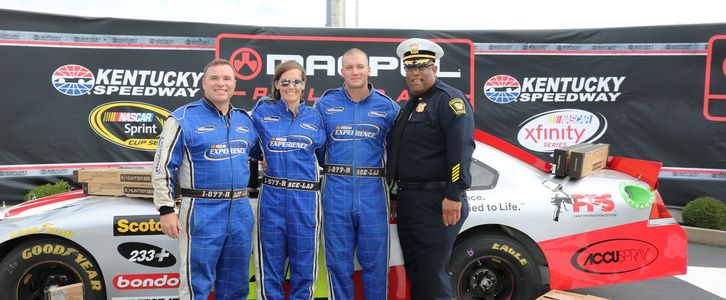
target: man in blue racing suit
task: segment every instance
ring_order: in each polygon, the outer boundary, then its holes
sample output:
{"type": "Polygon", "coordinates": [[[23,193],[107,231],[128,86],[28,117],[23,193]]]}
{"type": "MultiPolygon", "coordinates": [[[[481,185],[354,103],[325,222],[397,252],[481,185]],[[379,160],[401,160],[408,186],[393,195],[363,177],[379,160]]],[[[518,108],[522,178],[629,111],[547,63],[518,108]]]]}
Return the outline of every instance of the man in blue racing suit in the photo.
{"type": "Polygon", "coordinates": [[[181,299],[207,299],[210,292],[214,287],[215,299],[245,299],[249,291],[249,261],[251,254],[251,238],[254,219],[246,190],[249,180],[248,154],[250,147],[257,143],[258,136],[251,119],[245,111],[231,106],[230,100],[235,89],[234,69],[228,61],[219,59],[211,62],[205,67],[202,83],[205,97],[176,109],[166,121],[158,143],[152,175],[154,190],[154,203],[159,211],[162,230],[166,235],[179,240],[181,264],[179,294],[181,299]],[[174,211],[174,188],[177,184],[181,187],[182,200],[178,218],[174,211]]]}
{"type": "Polygon", "coordinates": [[[318,253],[322,223],[319,172],[316,150],[324,148],[325,134],[319,112],[304,104],[301,98],[305,85],[305,70],[298,62],[290,60],[277,65],[273,79],[273,99],[265,97],[258,101],[252,113],[253,120],[260,136],[260,147],[255,147],[251,155],[260,160],[260,149],[268,166],[264,171],[262,190],[258,198],[257,225],[254,233],[255,247],[255,260],[258,300],[286,299],[283,286],[288,258],[290,269],[290,299],[312,299],[314,286],[318,270],[318,253]]]}
{"type": "Polygon", "coordinates": [[[398,114],[399,106],[391,99],[373,88],[367,81],[370,70],[367,56],[362,50],[353,48],[343,54],[341,74],[344,80],[343,87],[325,92],[314,106],[321,113],[327,135],[327,143],[324,161],[324,177],[323,198],[325,247],[331,299],[354,299],[354,290],[352,278],[354,270],[354,256],[357,250],[357,258],[363,270],[363,287],[365,299],[387,299],[389,235],[388,196],[385,179],[384,162],[387,134],[398,114]]]}

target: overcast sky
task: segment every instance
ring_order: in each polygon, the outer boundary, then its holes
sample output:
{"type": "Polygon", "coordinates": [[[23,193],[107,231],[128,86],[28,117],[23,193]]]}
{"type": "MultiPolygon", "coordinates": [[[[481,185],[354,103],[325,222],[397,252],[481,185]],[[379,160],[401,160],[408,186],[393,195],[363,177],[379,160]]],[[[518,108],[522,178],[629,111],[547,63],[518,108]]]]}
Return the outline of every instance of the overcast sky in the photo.
{"type": "MultiPolygon", "coordinates": [[[[382,0],[346,0],[346,27],[356,27],[354,7],[358,6],[358,27],[365,28],[463,29],[479,30],[496,29],[546,29],[589,28],[710,23],[726,23],[726,0],[657,1],[627,0],[590,1],[582,0],[522,0],[502,1],[480,0],[432,0],[410,1],[382,0]],[[421,6],[429,3],[437,3],[437,6],[421,6]]],[[[126,18],[287,27],[324,27],[326,23],[326,0],[127,0],[121,1],[97,0],[0,0],[0,8],[81,16],[126,18]]]]}

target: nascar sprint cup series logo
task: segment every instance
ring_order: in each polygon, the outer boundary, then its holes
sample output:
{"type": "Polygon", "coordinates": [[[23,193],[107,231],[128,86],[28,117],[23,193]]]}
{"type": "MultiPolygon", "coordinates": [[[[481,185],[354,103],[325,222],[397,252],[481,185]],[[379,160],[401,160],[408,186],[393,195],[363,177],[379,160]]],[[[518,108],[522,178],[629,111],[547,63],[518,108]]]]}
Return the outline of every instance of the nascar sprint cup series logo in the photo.
{"type": "Polygon", "coordinates": [[[591,143],[597,140],[604,134],[607,129],[607,119],[600,113],[595,114],[588,111],[576,109],[562,109],[548,111],[532,116],[519,124],[520,129],[517,135],[517,139],[520,144],[528,149],[539,152],[552,152],[556,149],[576,144],[585,143],[591,143]]]}
{"type": "Polygon", "coordinates": [[[157,141],[162,130],[165,121],[170,112],[163,108],[150,104],[138,102],[121,102],[112,102],[101,105],[92,110],[89,116],[89,123],[92,128],[98,135],[112,143],[128,148],[137,150],[154,151],[157,147],[157,141]]]}
{"type": "Polygon", "coordinates": [[[483,86],[484,95],[492,102],[503,104],[517,101],[522,102],[614,102],[622,95],[621,86],[626,78],[625,76],[577,77],[525,77],[521,82],[511,75],[495,75],[488,79],[483,86]]]}
{"type": "Polygon", "coordinates": [[[70,96],[78,96],[91,94],[96,95],[144,96],[179,97],[196,97],[200,90],[199,83],[204,73],[198,72],[151,70],[117,69],[98,69],[95,73],[90,69],[80,65],[68,64],[58,68],[53,72],[51,80],[53,85],[60,93],[70,96]]]}

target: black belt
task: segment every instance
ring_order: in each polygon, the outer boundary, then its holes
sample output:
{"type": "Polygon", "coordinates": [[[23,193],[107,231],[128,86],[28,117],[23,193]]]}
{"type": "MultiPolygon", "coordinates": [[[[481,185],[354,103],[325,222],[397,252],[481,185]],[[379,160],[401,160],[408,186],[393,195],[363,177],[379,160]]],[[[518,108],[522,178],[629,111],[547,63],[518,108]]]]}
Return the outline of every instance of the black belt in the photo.
{"type": "Polygon", "coordinates": [[[416,190],[439,189],[446,189],[449,183],[445,181],[439,181],[417,182],[407,182],[397,181],[398,189],[401,190],[416,190]]]}
{"type": "Polygon", "coordinates": [[[248,196],[248,189],[232,190],[216,190],[194,189],[188,189],[182,188],[181,191],[183,197],[203,198],[212,199],[238,199],[243,198],[248,196]]]}
{"type": "Polygon", "coordinates": [[[355,168],[349,165],[333,165],[326,164],[324,167],[324,173],[329,174],[340,175],[353,176],[353,170],[355,169],[355,176],[370,177],[385,177],[385,168],[355,168]]]}
{"type": "Polygon", "coordinates": [[[316,181],[292,180],[293,179],[278,178],[265,175],[263,178],[263,184],[275,187],[312,191],[316,191],[320,190],[320,183],[316,181]]]}

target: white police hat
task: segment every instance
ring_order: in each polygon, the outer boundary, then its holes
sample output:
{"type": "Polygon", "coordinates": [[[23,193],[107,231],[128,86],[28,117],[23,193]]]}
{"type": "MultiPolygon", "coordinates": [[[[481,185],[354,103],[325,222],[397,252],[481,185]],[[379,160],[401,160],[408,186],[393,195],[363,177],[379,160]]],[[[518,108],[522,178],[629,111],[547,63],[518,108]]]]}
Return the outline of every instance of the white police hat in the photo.
{"type": "Polygon", "coordinates": [[[443,57],[444,53],[443,49],[438,44],[426,39],[413,38],[403,41],[397,48],[397,54],[403,61],[404,65],[418,65],[427,64],[443,57]]]}

